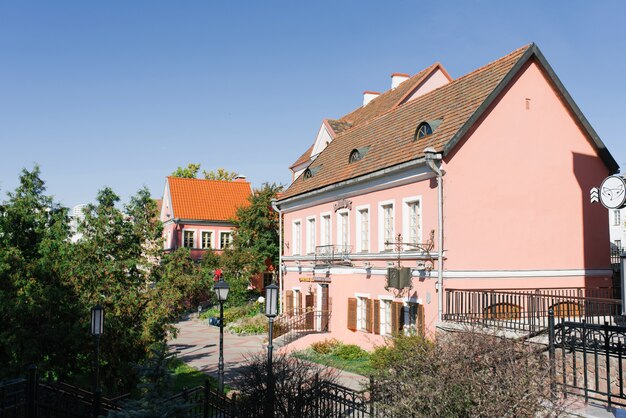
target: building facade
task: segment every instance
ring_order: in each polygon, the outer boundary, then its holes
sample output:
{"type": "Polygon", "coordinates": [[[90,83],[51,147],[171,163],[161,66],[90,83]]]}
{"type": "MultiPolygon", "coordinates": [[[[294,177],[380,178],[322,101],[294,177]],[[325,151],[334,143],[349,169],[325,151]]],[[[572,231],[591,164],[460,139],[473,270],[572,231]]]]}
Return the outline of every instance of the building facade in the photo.
{"type": "Polygon", "coordinates": [[[208,249],[221,253],[231,242],[233,225],[232,220],[235,216],[238,208],[249,204],[248,200],[252,192],[250,183],[246,181],[243,176],[231,181],[206,180],[171,177],[167,177],[161,208],[160,220],[163,224],[164,250],[172,251],[182,247],[189,248],[193,259],[199,260],[208,249]]]}
{"type": "Polygon", "coordinates": [[[400,332],[433,330],[445,311],[447,289],[496,289],[582,287],[610,287],[611,271],[606,209],[589,203],[588,190],[619,169],[615,161],[582,114],[535,44],[531,44],[455,80],[438,63],[413,76],[392,74],[392,89],[382,94],[364,93],[364,106],[337,120],[325,120],[312,146],[293,164],[294,181],[276,204],[284,219],[281,278],[285,315],[304,309],[332,312],[329,325],[331,336],[367,347],[381,343],[384,337],[400,332]]]}

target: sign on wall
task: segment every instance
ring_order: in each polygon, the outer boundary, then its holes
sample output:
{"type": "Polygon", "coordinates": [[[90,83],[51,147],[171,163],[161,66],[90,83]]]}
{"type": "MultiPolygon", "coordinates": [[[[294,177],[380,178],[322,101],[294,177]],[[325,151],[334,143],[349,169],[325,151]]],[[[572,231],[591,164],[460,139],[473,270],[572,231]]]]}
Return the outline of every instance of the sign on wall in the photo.
{"type": "Polygon", "coordinates": [[[626,203],[626,181],[619,175],[613,175],[605,178],[599,189],[594,187],[590,192],[590,199],[591,203],[598,202],[598,200],[608,209],[619,209],[624,207],[626,203]]]}

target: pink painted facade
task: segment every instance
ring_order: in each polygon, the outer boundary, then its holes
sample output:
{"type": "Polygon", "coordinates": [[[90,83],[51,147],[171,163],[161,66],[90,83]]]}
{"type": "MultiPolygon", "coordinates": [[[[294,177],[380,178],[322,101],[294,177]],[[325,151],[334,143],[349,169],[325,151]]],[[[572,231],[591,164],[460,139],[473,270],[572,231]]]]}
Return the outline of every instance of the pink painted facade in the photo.
{"type": "Polygon", "coordinates": [[[172,251],[182,247],[189,248],[193,259],[197,260],[202,258],[203,254],[209,249],[220,255],[230,242],[234,225],[230,220],[235,216],[236,210],[239,206],[248,204],[248,197],[251,193],[250,184],[243,179],[238,179],[233,182],[206,180],[168,178],[164,191],[160,219],[163,224],[164,251],[172,251]]]}
{"type": "MultiPolygon", "coordinates": [[[[391,302],[402,303],[405,327],[420,327],[412,316],[416,308],[422,309],[425,329],[432,331],[439,320],[440,298],[437,282],[440,271],[444,289],[489,289],[587,287],[611,287],[611,274],[607,212],[602,206],[589,204],[588,191],[616,169],[616,165],[576,107],[534,46],[511,69],[482,109],[472,114],[475,120],[464,120],[466,130],[458,135],[458,140],[434,148],[442,158],[443,266],[438,263],[438,188],[436,175],[422,157],[348,180],[287,196],[277,203],[284,217],[282,284],[284,295],[303,301],[293,303],[303,308],[308,294],[314,310],[331,310],[330,336],[367,347],[383,343],[391,302]],[[388,266],[399,264],[412,270],[411,290],[403,293],[386,288],[388,266]],[[385,246],[385,237],[401,235],[404,243],[417,234],[417,241],[425,245],[432,232],[434,238],[431,252],[408,246],[385,246]],[[365,320],[367,299],[373,300],[379,310],[379,333],[366,330],[365,320]],[[346,255],[336,258],[333,263],[320,264],[324,245],[349,248],[346,255]],[[354,320],[350,299],[357,299],[356,331],[349,322],[354,320]]],[[[422,97],[435,99],[441,90],[435,89],[422,97]]],[[[308,344],[317,337],[309,336],[297,344],[308,344]]]]}

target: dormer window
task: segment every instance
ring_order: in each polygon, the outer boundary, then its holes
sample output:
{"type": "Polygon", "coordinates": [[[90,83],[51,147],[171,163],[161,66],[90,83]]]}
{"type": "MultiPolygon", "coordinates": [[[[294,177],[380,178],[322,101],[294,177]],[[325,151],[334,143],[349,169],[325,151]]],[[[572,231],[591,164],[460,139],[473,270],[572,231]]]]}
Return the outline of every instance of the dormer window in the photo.
{"type": "Polygon", "coordinates": [[[354,149],[350,154],[349,158],[349,162],[352,163],[358,161],[362,158],[362,156],[357,149],[354,149]]]}
{"type": "Polygon", "coordinates": [[[437,119],[431,120],[421,122],[418,126],[415,133],[415,140],[418,140],[433,134],[433,133],[438,127],[441,123],[443,119],[437,119]]]}
{"type": "Polygon", "coordinates": [[[315,167],[310,167],[305,170],[302,175],[303,179],[307,179],[313,177],[321,168],[321,166],[317,166],[315,167]]]}
{"type": "Polygon", "coordinates": [[[361,148],[353,149],[350,154],[349,157],[349,163],[352,163],[360,160],[365,156],[369,149],[369,147],[363,147],[361,148]]]}
{"type": "Polygon", "coordinates": [[[420,139],[432,134],[432,129],[430,125],[426,122],[423,122],[418,126],[416,136],[417,139],[420,139]]]}

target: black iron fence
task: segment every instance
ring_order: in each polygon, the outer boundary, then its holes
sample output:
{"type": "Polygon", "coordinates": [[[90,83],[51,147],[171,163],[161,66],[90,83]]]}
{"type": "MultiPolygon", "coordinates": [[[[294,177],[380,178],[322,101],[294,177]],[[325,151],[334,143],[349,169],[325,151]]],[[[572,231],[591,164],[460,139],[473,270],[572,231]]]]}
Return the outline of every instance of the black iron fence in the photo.
{"type": "Polygon", "coordinates": [[[122,409],[118,402],[127,396],[112,399],[96,396],[91,392],[60,382],[43,382],[38,379],[36,366],[30,366],[27,378],[16,379],[0,384],[0,418],[33,418],[37,417],[78,418],[102,415],[107,415],[109,411],[122,409]]]}
{"type": "Polygon", "coordinates": [[[604,324],[589,324],[585,321],[579,322],[565,321],[550,327],[550,354],[555,384],[560,385],[566,394],[572,394],[584,397],[586,403],[590,399],[607,403],[609,407],[614,404],[626,406],[626,395],[624,391],[624,378],[623,374],[626,357],[626,327],[604,324]]]}
{"type": "Polygon", "coordinates": [[[352,251],[352,247],[348,245],[324,245],[315,247],[315,265],[319,266],[335,264],[350,264],[350,256],[352,251]]]}
{"type": "Polygon", "coordinates": [[[548,326],[548,310],[553,309],[555,317],[568,321],[585,321],[590,324],[614,323],[614,318],[621,314],[621,300],[606,298],[613,291],[609,288],[586,289],[582,288],[556,288],[552,289],[520,289],[504,290],[464,289],[445,289],[446,298],[443,319],[447,321],[476,325],[490,326],[533,333],[546,330],[548,326]]]}

